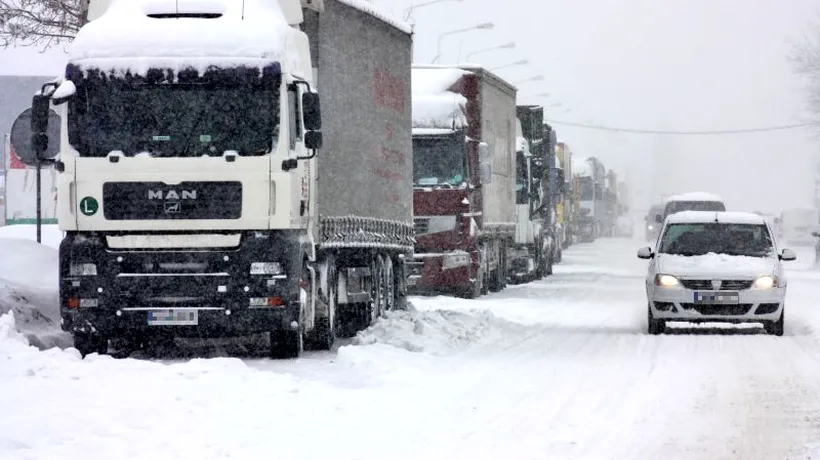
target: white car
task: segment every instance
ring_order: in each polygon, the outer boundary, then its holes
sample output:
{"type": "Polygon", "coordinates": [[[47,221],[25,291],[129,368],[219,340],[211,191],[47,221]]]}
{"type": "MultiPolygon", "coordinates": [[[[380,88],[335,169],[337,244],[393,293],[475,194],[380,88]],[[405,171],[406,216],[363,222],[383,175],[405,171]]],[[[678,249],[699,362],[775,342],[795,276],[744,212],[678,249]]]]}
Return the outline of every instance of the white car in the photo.
{"type": "Polygon", "coordinates": [[[796,260],[794,251],[787,249],[779,250],[770,225],[764,217],[751,213],[698,211],[684,211],[669,216],[665,221],[655,252],[649,246],[638,250],[638,258],[650,260],[646,282],[648,305],[648,330],[651,335],[664,333],[667,321],[696,322],[729,322],[733,323],[756,322],[762,323],[768,333],[781,336],[784,329],[784,302],[787,284],[781,261],[796,260]]]}

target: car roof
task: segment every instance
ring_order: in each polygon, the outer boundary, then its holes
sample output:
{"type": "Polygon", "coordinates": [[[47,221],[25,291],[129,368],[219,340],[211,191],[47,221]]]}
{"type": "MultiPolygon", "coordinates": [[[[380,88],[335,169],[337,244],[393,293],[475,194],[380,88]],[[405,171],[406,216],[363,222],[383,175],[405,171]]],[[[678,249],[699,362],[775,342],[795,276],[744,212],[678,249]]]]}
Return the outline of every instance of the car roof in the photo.
{"type": "Polygon", "coordinates": [[[738,212],[734,211],[726,212],[702,211],[682,211],[666,217],[669,224],[676,223],[711,223],[742,224],[751,224],[762,225],[766,223],[766,218],[757,214],[749,212],[738,212]]]}

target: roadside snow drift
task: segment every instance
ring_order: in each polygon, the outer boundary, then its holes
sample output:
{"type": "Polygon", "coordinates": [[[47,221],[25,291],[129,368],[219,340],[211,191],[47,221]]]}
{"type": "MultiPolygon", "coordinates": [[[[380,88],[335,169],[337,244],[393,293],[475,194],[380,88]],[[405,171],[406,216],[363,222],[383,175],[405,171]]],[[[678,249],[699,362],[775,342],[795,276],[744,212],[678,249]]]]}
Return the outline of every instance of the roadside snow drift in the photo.
{"type": "Polygon", "coordinates": [[[16,330],[25,335],[30,343],[42,349],[54,346],[67,347],[73,344],[69,335],[61,331],[58,302],[58,255],[55,248],[59,243],[59,232],[50,225],[43,228],[43,243],[51,243],[54,247],[27,239],[36,237],[34,226],[16,226],[0,227],[0,316],[14,311],[16,330]]]}

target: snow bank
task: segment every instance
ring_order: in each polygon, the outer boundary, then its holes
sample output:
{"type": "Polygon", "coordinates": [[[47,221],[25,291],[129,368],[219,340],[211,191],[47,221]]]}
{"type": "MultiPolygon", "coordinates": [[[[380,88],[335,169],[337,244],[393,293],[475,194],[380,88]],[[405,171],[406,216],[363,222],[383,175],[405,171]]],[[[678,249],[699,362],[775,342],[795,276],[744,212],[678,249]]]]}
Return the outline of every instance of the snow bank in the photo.
{"type": "MultiPolygon", "coordinates": [[[[21,225],[0,226],[0,239],[22,239],[36,242],[36,225],[21,225]]],[[[54,249],[58,249],[64,233],[59,229],[57,225],[42,225],[42,241],[44,245],[54,249]]],[[[1,265],[3,260],[0,260],[1,265]]]]}
{"type": "Polygon", "coordinates": [[[66,347],[73,345],[70,335],[61,331],[60,326],[58,291],[58,254],[54,248],[25,239],[4,237],[10,233],[7,229],[20,226],[0,228],[3,232],[0,243],[0,315],[14,313],[16,330],[28,337],[29,343],[43,349],[55,346],[66,347]]]}
{"type": "Polygon", "coordinates": [[[467,126],[464,111],[467,101],[465,97],[449,90],[467,73],[460,68],[450,67],[413,67],[412,72],[412,115],[414,128],[450,128],[467,126]]]}
{"type": "Polygon", "coordinates": [[[107,71],[145,73],[149,67],[164,67],[176,70],[191,67],[201,72],[211,65],[241,65],[257,67],[277,61],[292,69],[300,69],[295,44],[290,43],[293,32],[276,3],[260,0],[207,2],[206,12],[222,13],[221,17],[210,19],[181,18],[177,19],[160,19],[149,17],[149,14],[174,13],[178,7],[180,12],[202,12],[206,2],[193,0],[165,1],[135,0],[121,0],[114,2],[101,17],[87,24],[79,31],[70,48],[70,62],[107,71]]]}
{"type": "Polygon", "coordinates": [[[487,309],[450,309],[447,304],[459,299],[441,298],[434,301],[438,308],[426,311],[412,308],[406,311],[387,312],[386,316],[367,329],[358,333],[352,343],[359,346],[364,345],[383,344],[413,352],[418,352],[438,356],[451,355],[471,347],[495,340],[502,332],[518,326],[496,317],[487,309]]]}

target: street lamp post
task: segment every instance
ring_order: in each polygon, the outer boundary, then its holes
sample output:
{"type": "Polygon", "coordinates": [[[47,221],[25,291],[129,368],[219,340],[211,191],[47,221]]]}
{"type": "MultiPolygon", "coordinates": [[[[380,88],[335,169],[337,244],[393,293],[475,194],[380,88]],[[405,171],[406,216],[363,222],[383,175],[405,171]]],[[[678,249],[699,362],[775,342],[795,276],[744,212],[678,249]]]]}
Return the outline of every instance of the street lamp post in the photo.
{"type": "Polygon", "coordinates": [[[486,30],[493,29],[494,24],[490,22],[485,23],[481,23],[474,26],[462,29],[454,30],[440,35],[438,39],[437,48],[437,54],[431,63],[436,63],[441,55],[441,45],[442,39],[446,36],[462,33],[474,30],[486,30]]]}
{"type": "Polygon", "coordinates": [[[537,75],[527,79],[512,83],[515,85],[519,85],[524,83],[536,81],[540,81],[544,80],[544,76],[542,75],[537,75]]]}
{"type": "Polygon", "coordinates": [[[514,49],[517,43],[514,42],[510,42],[505,44],[497,46],[477,50],[467,54],[466,59],[469,63],[470,58],[475,55],[499,49],[514,49]]]}
{"type": "Polygon", "coordinates": [[[464,0],[432,0],[425,2],[413,5],[412,5],[405,10],[403,18],[405,22],[409,22],[415,9],[435,4],[439,3],[448,2],[461,2],[464,0]]]}
{"type": "Polygon", "coordinates": [[[524,59],[526,60],[521,60],[506,64],[501,66],[490,68],[489,70],[495,71],[501,69],[514,66],[526,65],[529,64],[529,60],[524,59]]]}

